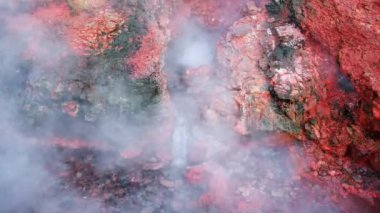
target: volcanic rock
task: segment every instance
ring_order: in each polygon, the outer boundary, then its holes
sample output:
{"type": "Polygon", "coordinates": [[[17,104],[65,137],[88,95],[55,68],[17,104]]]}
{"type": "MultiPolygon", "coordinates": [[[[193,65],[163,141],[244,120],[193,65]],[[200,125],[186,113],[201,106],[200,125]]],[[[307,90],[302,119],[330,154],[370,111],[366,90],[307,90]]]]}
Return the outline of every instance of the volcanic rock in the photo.
{"type": "Polygon", "coordinates": [[[215,28],[219,28],[228,26],[236,20],[239,16],[239,12],[241,8],[240,3],[233,0],[226,0],[222,1],[216,0],[184,0],[185,5],[184,7],[190,8],[190,16],[194,16],[198,18],[204,25],[215,28]]]}
{"type": "MultiPolygon", "coordinates": [[[[261,68],[267,66],[263,60],[265,51],[273,51],[275,47],[275,40],[266,22],[266,13],[258,11],[256,11],[255,15],[247,16],[234,23],[227,34],[224,40],[221,41],[218,47],[218,61],[227,76],[229,76],[230,88],[233,92],[235,100],[241,115],[236,124],[237,131],[243,134],[248,134],[252,131],[272,131],[276,129],[281,129],[292,132],[297,132],[298,127],[289,119],[275,112],[275,110],[272,105],[271,95],[269,90],[270,84],[261,68]]],[[[286,80],[281,81],[282,77],[278,77],[277,90],[285,96],[292,92],[281,89],[288,87],[286,80]]]]}
{"type": "Polygon", "coordinates": [[[307,31],[314,38],[327,48],[339,61],[342,72],[346,74],[350,79],[363,100],[369,104],[372,110],[368,115],[362,115],[368,120],[365,125],[374,130],[379,132],[380,126],[378,114],[380,89],[379,85],[380,77],[379,73],[380,67],[380,62],[379,58],[380,52],[380,22],[379,18],[380,12],[380,6],[376,1],[368,0],[361,1],[357,0],[349,1],[341,1],[331,0],[327,1],[317,0],[312,0],[302,4],[297,4],[293,0],[294,7],[298,12],[296,16],[303,29],[307,31]]]}

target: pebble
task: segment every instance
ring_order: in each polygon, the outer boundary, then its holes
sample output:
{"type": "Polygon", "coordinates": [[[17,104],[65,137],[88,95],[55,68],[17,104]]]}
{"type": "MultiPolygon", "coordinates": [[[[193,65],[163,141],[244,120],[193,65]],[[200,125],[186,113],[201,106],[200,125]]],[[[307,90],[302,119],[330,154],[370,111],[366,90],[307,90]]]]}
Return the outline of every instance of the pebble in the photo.
{"type": "Polygon", "coordinates": [[[241,24],[243,25],[239,25],[234,28],[233,29],[233,33],[232,31],[233,36],[237,36],[238,37],[243,36],[247,34],[251,31],[252,28],[250,24],[241,24]]]}
{"type": "Polygon", "coordinates": [[[178,186],[178,183],[168,180],[163,177],[160,177],[159,181],[161,185],[168,188],[172,188],[176,186],[177,184],[178,186]]]}
{"type": "Polygon", "coordinates": [[[343,164],[342,160],[338,159],[336,162],[337,164],[341,166],[342,164],[343,166],[343,164]]]}
{"type": "Polygon", "coordinates": [[[347,166],[344,166],[344,170],[350,174],[352,174],[353,173],[352,169],[347,166]]]}
{"type": "Polygon", "coordinates": [[[327,173],[331,176],[336,176],[337,174],[337,172],[333,170],[332,170],[327,173]]]}
{"type": "Polygon", "coordinates": [[[324,177],[328,175],[327,171],[325,170],[321,170],[317,173],[321,176],[324,177]]]}
{"type": "Polygon", "coordinates": [[[365,175],[367,172],[367,168],[363,167],[359,168],[357,171],[360,175],[365,175]]]}
{"type": "Polygon", "coordinates": [[[354,181],[358,183],[362,183],[363,181],[361,175],[353,175],[352,177],[354,181]]]}
{"type": "Polygon", "coordinates": [[[166,162],[155,162],[153,163],[148,163],[143,166],[143,170],[154,171],[162,169],[165,165],[166,167],[166,162]]]}
{"type": "Polygon", "coordinates": [[[81,172],[77,172],[76,174],[76,178],[81,178],[83,176],[81,172]]]}

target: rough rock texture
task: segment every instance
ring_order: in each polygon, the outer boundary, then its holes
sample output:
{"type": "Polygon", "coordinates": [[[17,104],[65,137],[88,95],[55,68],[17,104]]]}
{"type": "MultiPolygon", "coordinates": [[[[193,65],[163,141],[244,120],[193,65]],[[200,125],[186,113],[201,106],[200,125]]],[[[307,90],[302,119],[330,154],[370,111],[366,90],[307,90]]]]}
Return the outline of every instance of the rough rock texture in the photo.
{"type": "MultiPolygon", "coordinates": [[[[141,78],[146,77],[159,70],[162,70],[163,64],[162,64],[164,53],[166,49],[166,45],[168,42],[169,35],[165,35],[165,31],[161,30],[158,30],[158,22],[157,24],[149,27],[147,34],[143,36],[142,41],[142,47],[131,57],[126,59],[128,65],[132,67],[133,73],[133,77],[137,78],[141,78]]],[[[165,30],[167,26],[163,25],[165,30]]]]}
{"type": "Polygon", "coordinates": [[[72,7],[75,12],[79,12],[82,10],[90,10],[96,8],[104,7],[105,6],[107,1],[105,0],[94,0],[90,1],[86,0],[67,0],[68,4],[72,7]]]}
{"type": "MultiPolygon", "coordinates": [[[[66,3],[61,3],[52,2],[35,9],[30,17],[20,15],[6,21],[7,29],[17,35],[28,32],[29,28],[19,27],[28,22],[34,24],[30,26],[40,30],[31,39],[24,42],[25,47],[22,54],[24,60],[28,62],[25,66],[27,79],[24,89],[20,112],[25,116],[25,125],[30,125],[37,129],[42,129],[47,125],[51,125],[53,130],[61,137],[67,136],[91,141],[99,121],[108,116],[119,117],[119,123],[122,119],[133,120],[141,125],[152,125],[148,134],[144,134],[144,141],[155,142],[166,141],[170,133],[170,114],[164,112],[148,121],[141,119],[159,108],[170,111],[166,93],[166,84],[163,70],[164,52],[170,37],[167,25],[163,20],[168,20],[173,6],[171,1],[163,2],[137,2],[133,1],[125,2],[126,8],[117,8],[111,2],[99,1],[90,4],[86,1],[70,1],[66,3]],[[52,121],[60,120],[68,126],[67,130],[63,130],[61,124],[52,121]],[[155,121],[163,123],[157,129],[152,127],[155,121]],[[35,70],[29,70],[32,66],[40,68],[35,70]],[[53,47],[61,51],[52,51],[53,47]],[[159,138],[154,136],[158,134],[163,136],[159,138]],[[50,60],[46,60],[47,55],[50,60]]],[[[144,142],[139,144],[144,147],[144,142]]],[[[124,149],[129,149],[129,145],[124,149]]]]}
{"type": "Polygon", "coordinates": [[[353,162],[370,164],[374,169],[378,169],[378,155],[380,148],[375,137],[367,135],[367,127],[361,119],[362,114],[361,95],[354,92],[351,83],[339,73],[339,65],[331,55],[319,44],[303,34],[295,25],[290,23],[286,12],[282,15],[272,19],[267,17],[266,11],[252,10],[249,15],[235,22],[229,29],[226,35],[221,41],[218,47],[217,61],[221,67],[220,75],[229,79],[229,89],[234,95],[238,110],[237,116],[240,120],[235,122],[237,132],[243,135],[249,135],[259,131],[281,131],[286,132],[307,144],[312,140],[315,145],[305,149],[310,155],[312,160],[305,162],[311,169],[311,173],[303,173],[309,180],[328,175],[335,181],[342,181],[350,185],[333,187],[337,191],[347,191],[371,199],[379,195],[375,188],[376,178],[358,179],[353,172],[359,166],[353,162]],[[360,189],[371,185],[370,190],[364,191],[360,189]],[[347,167],[352,172],[346,172],[347,167]]]}
{"type": "Polygon", "coordinates": [[[276,48],[274,38],[271,34],[267,34],[269,29],[266,24],[266,13],[257,9],[256,13],[239,20],[233,24],[225,38],[220,44],[218,48],[218,62],[228,73],[223,73],[230,81],[230,90],[236,91],[234,97],[236,102],[239,107],[240,121],[236,124],[236,128],[243,134],[249,134],[250,130],[272,131],[276,129],[281,129],[291,132],[297,132],[299,128],[289,119],[275,112],[273,108],[269,90],[269,85],[264,74],[259,67],[259,62],[263,57],[265,48],[272,49],[276,48]]]}
{"type": "MultiPolygon", "coordinates": [[[[348,196],[360,197],[364,204],[375,204],[380,195],[379,189],[380,151],[377,125],[378,113],[377,63],[375,55],[368,55],[377,44],[378,29],[372,18],[366,26],[359,10],[352,11],[344,1],[273,1],[264,9],[263,3],[268,1],[248,1],[244,5],[232,0],[185,0],[125,1],[122,7],[115,7],[119,1],[93,1],[72,0],[68,1],[44,1],[44,6],[36,9],[28,21],[23,15],[6,20],[7,29],[16,34],[24,32],[22,28],[27,23],[44,28],[56,30],[56,36],[69,44],[50,44],[61,51],[46,61],[43,33],[36,33],[31,40],[25,41],[26,50],[22,55],[25,62],[19,70],[26,70],[27,81],[22,82],[13,96],[21,94],[20,112],[27,125],[37,132],[41,126],[49,126],[53,139],[48,143],[64,150],[69,171],[62,171],[65,182],[81,190],[84,195],[101,199],[111,206],[121,203],[134,211],[172,210],[178,212],[184,209],[235,212],[275,211],[292,207],[300,212],[305,211],[301,204],[309,202],[306,195],[314,202],[306,210],[324,211],[331,208],[331,200],[343,206],[338,210],[357,211],[343,205],[348,196]],[[212,64],[184,69],[180,72],[180,91],[169,91],[164,64],[165,53],[169,42],[176,37],[182,20],[194,17],[206,29],[222,34],[216,48],[215,60],[212,64]],[[175,141],[188,142],[188,166],[176,175],[171,163],[175,157],[171,149],[175,141]],[[113,155],[122,166],[110,171],[98,172],[93,164],[100,155],[113,155]],[[29,62],[45,71],[41,73],[28,69],[29,62]],[[347,29],[357,30],[350,38],[347,29]],[[109,134],[103,136],[100,131],[104,127],[109,134]],[[345,18],[358,25],[347,25],[345,18]],[[192,192],[188,198],[180,192],[192,192]],[[350,75],[341,76],[340,69],[350,75]],[[162,109],[157,117],[155,109],[162,109]],[[227,11],[236,15],[230,17],[227,11]]],[[[375,15],[376,3],[364,1],[361,8],[375,15]]],[[[1,79],[0,91],[7,91],[11,79],[1,79]]]]}
{"type": "Polygon", "coordinates": [[[338,58],[341,70],[344,73],[349,77],[363,100],[369,104],[368,115],[363,115],[367,121],[362,125],[368,125],[368,128],[378,132],[380,130],[379,115],[380,106],[379,102],[380,88],[379,84],[380,80],[380,18],[380,6],[378,1],[374,0],[366,0],[362,1],[358,0],[351,1],[331,0],[327,1],[315,0],[307,1],[300,7],[296,7],[296,16],[301,24],[302,28],[314,38],[329,49],[332,54],[338,58]]]}
{"type": "Polygon", "coordinates": [[[184,6],[182,7],[188,8],[188,12],[190,16],[196,17],[207,26],[219,28],[228,26],[233,23],[234,20],[239,17],[239,14],[242,4],[240,3],[244,1],[226,0],[222,1],[214,0],[184,0],[183,2],[184,6]]]}

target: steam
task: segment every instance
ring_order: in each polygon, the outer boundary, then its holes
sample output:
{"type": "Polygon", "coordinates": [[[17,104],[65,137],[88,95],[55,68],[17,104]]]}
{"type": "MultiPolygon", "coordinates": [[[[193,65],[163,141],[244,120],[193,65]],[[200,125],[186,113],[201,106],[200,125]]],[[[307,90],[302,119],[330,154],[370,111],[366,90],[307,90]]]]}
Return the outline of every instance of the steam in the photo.
{"type": "Polygon", "coordinates": [[[196,138],[198,133],[196,132],[205,121],[201,118],[202,110],[202,106],[207,106],[207,99],[211,98],[211,92],[215,84],[211,80],[207,83],[186,72],[203,67],[210,67],[214,66],[216,43],[218,37],[217,32],[211,32],[207,30],[194,20],[188,19],[183,25],[178,27],[181,29],[179,34],[169,46],[167,54],[165,71],[168,73],[169,82],[170,94],[175,107],[175,117],[176,123],[172,137],[172,146],[173,164],[177,167],[186,168],[187,162],[188,148],[196,138]],[[205,92],[203,94],[193,93],[191,91],[198,89],[205,92]]]}
{"type": "Polygon", "coordinates": [[[213,35],[202,29],[193,22],[189,22],[183,32],[183,36],[174,42],[175,50],[178,55],[178,64],[188,68],[196,68],[205,65],[209,65],[212,63],[214,55],[215,40],[211,38],[215,37],[213,35]]]}
{"type": "Polygon", "coordinates": [[[188,131],[186,130],[186,126],[185,122],[183,118],[179,118],[178,120],[179,120],[176,128],[173,134],[172,140],[173,140],[172,148],[173,158],[173,163],[175,167],[183,167],[187,165],[187,160],[188,150],[187,152],[188,144],[188,131]]]}
{"type": "Polygon", "coordinates": [[[184,52],[180,58],[179,61],[180,64],[187,67],[195,68],[200,66],[209,64],[212,60],[211,55],[212,55],[210,49],[211,49],[207,41],[203,39],[195,39],[192,43],[192,45],[183,47],[184,51],[184,52]]]}
{"type": "MultiPolygon", "coordinates": [[[[81,195],[75,191],[64,187],[50,166],[49,162],[63,162],[55,148],[43,148],[36,146],[40,141],[24,133],[30,131],[22,129],[24,120],[20,118],[19,111],[23,103],[21,98],[26,82],[35,78],[40,78],[48,71],[46,67],[40,66],[40,62],[53,61],[57,59],[57,50],[64,51],[65,45],[61,40],[52,39],[53,33],[47,29],[43,28],[41,24],[31,16],[25,14],[21,17],[11,17],[30,5],[26,2],[21,9],[16,2],[1,0],[0,5],[0,76],[0,132],[1,136],[0,141],[0,212],[55,212],[64,211],[79,212],[76,208],[81,208],[85,212],[94,212],[99,210],[99,202],[88,200],[88,203],[76,204],[81,195]],[[44,46],[34,56],[34,66],[26,66],[23,59],[25,51],[30,43],[39,40],[44,40],[44,46]],[[20,28],[15,30],[11,28],[20,28]]],[[[65,165],[59,164],[52,167],[60,167],[64,169],[65,165]]]]}
{"type": "Polygon", "coordinates": [[[175,66],[185,68],[197,68],[201,66],[208,65],[212,65],[214,61],[215,54],[215,50],[218,36],[218,32],[213,32],[209,31],[194,20],[193,19],[189,19],[184,22],[182,26],[179,26],[180,30],[180,34],[170,45],[167,55],[166,65],[169,72],[175,68],[175,66]]]}
{"type": "MultiPolygon", "coordinates": [[[[174,113],[176,122],[171,142],[173,159],[172,169],[176,172],[174,177],[180,177],[194,171],[208,174],[207,184],[213,200],[219,210],[236,211],[235,206],[240,200],[235,198],[241,196],[250,206],[261,205],[258,209],[269,211],[293,211],[302,212],[314,209],[324,208],[334,212],[336,207],[326,198],[325,206],[321,207],[316,204],[309,204],[293,207],[298,203],[297,199],[307,196],[308,192],[304,190],[299,178],[301,166],[297,167],[287,147],[273,144],[288,144],[300,150],[299,144],[294,140],[279,142],[284,138],[257,134],[242,136],[235,132],[232,127],[234,120],[230,118],[236,116],[234,97],[234,92],[229,89],[229,81],[215,72],[219,67],[215,60],[218,41],[222,39],[222,33],[218,31],[211,31],[190,18],[187,22],[180,26],[181,31],[173,40],[168,49],[165,69],[168,74],[169,82],[169,91],[175,107],[174,113]],[[222,109],[215,109],[215,100],[219,103],[222,109]],[[258,204],[262,198],[264,203],[258,204]],[[278,207],[271,206],[275,202],[278,207]]],[[[180,202],[190,202],[192,195],[191,190],[176,189],[180,202]]],[[[260,1],[255,1],[256,5],[260,5],[260,1]]],[[[253,211],[257,209],[253,208],[245,211],[253,211]]],[[[315,192],[322,195],[326,192],[315,192]]]]}
{"type": "MultiPolygon", "coordinates": [[[[217,44],[222,35],[221,31],[211,31],[201,24],[190,18],[180,27],[180,32],[169,45],[164,68],[168,78],[170,98],[173,105],[174,128],[170,140],[160,144],[142,145],[148,137],[151,127],[146,121],[154,120],[155,116],[159,117],[166,106],[160,104],[154,114],[141,114],[142,124],[110,115],[106,115],[100,118],[92,135],[85,135],[88,140],[106,140],[106,150],[113,153],[138,147],[149,153],[165,148],[171,152],[171,163],[162,170],[169,173],[168,179],[180,184],[169,190],[175,195],[172,202],[179,202],[185,208],[203,193],[208,192],[216,196],[213,201],[221,208],[232,209],[239,195],[258,202],[261,198],[269,194],[280,202],[281,208],[289,210],[293,198],[290,190],[280,191],[277,187],[298,175],[287,149],[268,145],[277,142],[278,138],[268,139],[259,135],[243,136],[237,134],[233,128],[233,118],[237,113],[233,92],[229,88],[229,80],[219,76],[214,72],[218,67],[215,61],[217,44]],[[186,178],[188,172],[194,169],[202,171],[207,177],[199,186],[192,186],[186,178]],[[267,179],[278,184],[267,183],[267,179]]],[[[18,116],[21,104],[19,96],[26,83],[48,77],[52,87],[57,83],[48,71],[54,67],[46,66],[46,60],[56,64],[62,57],[63,52],[68,50],[67,44],[55,36],[51,29],[45,29],[41,23],[26,14],[18,23],[22,29],[14,31],[0,26],[0,89],[7,91],[0,94],[0,162],[0,212],[24,211],[47,212],[101,212],[105,207],[103,200],[84,198],[82,194],[72,186],[67,186],[56,174],[57,166],[59,171],[69,171],[63,157],[56,147],[40,148],[38,139],[24,133],[35,131],[29,128],[25,131],[24,120],[18,116]],[[39,51],[35,52],[33,63],[26,71],[22,69],[24,51],[28,43],[34,40],[43,41],[44,47],[38,47],[39,51]],[[33,27],[26,24],[33,23],[33,27]]],[[[115,156],[104,155],[98,158],[97,168],[102,172],[118,168],[128,169],[124,160],[115,160],[115,156]]],[[[47,116],[48,124],[39,131],[52,135],[54,125],[60,129],[88,133],[83,126],[66,127],[59,118],[47,116]]],[[[70,79],[71,68],[77,61],[70,58],[60,72],[62,79],[70,79]]],[[[14,4],[0,0],[0,9],[7,12],[20,10],[14,4]]],[[[112,92],[118,101],[123,101],[120,94],[129,89],[126,85],[121,85],[112,92]]],[[[145,164],[146,158],[137,158],[138,164],[145,164]]],[[[271,211],[274,207],[263,205],[261,209],[271,211]]],[[[0,16],[0,22],[7,22],[9,18],[0,16]]],[[[149,160],[156,162],[155,156],[151,155],[149,160]]],[[[98,72],[98,67],[86,72],[98,72]]],[[[92,85],[100,91],[102,85],[92,85]]],[[[299,183],[288,187],[300,188],[299,183]]],[[[299,213],[310,207],[302,207],[299,213]]],[[[159,208],[169,211],[174,208],[159,208]]],[[[148,206],[148,201],[142,201],[144,205],[148,206]]],[[[307,192],[299,192],[299,197],[307,192]]]]}

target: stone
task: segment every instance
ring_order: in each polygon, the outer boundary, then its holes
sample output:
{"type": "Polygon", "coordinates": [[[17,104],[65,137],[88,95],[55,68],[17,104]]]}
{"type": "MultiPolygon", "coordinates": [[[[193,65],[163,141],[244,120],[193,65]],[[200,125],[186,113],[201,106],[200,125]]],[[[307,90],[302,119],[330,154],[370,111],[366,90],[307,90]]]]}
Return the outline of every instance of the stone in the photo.
{"type": "Polygon", "coordinates": [[[66,102],[62,104],[62,108],[63,112],[64,112],[70,116],[73,117],[77,117],[79,110],[80,106],[79,105],[76,101],[69,101],[67,102],[66,102]]]}
{"type": "Polygon", "coordinates": [[[256,2],[252,1],[249,1],[245,3],[243,10],[245,14],[250,15],[254,15],[261,11],[261,9],[257,7],[257,6],[256,2]]]}
{"type": "Polygon", "coordinates": [[[304,4],[297,4],[293,5],[297,11],[302,11],[296,17],[302,28],[312,35],[316,39],[329,49],[329,50],[337,59],[341,65],[341,71],[347,75],[363,100],[372,107],[373,115],[361,114],[363,124],[376,131],[379,131],[380,127],[379,117],[377,112],[378,106],[376,99],[380,93],[380,87],[378,82],[380,82],[380,61],[378,57],[380,54],[380,20],[377,18],[380,14],[380,8],[376,1],[367,0],[334,1],[312,0],[304,4]]]}

